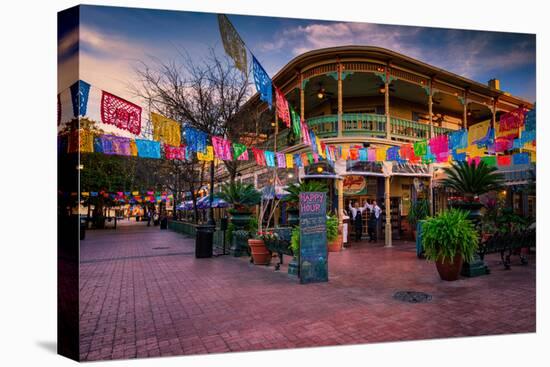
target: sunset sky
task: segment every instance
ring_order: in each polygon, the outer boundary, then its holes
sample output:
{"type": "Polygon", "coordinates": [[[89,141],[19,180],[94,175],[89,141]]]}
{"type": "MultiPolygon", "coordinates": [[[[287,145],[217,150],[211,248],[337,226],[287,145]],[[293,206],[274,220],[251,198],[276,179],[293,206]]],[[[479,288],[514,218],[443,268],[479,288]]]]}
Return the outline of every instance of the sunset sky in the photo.
{"type": "MultiPolygon", "coordinates": [[[[318,48],[346,45],[366,45],[383,47],[398,52],[482,83],[492,78],[501,79],[501,89],[531,101],[536,99],[535,79],[536,39],[534,34],[525,34],[371,24],[367,23],[335,22],[299,19],[227,15],[247,45],[271,76],[297,55],[318,48]]],[[[140,60],[149,64],[154,57],[166,61],[180,58],[180,51],[186,52],[198,61],[208,53],[210,47],[223,56],[223,50],[218,28],[216,14],[112,7],[81,6],[79,38],[75,25],[61,25],[59,35],[59,72],[63,75],[67,67],[74,67],[80,52],[80,78],[90,83],[93,87],[90,103],[97,102],[99,91],[103,89],[138,103],[127,87],[136,83],[134,68],[140,60]]],[[[73,81],[61,78],[60,90],[67,88],[73,81]]],[[[62,93],[62,99],[69,98],[62,93]]]]}

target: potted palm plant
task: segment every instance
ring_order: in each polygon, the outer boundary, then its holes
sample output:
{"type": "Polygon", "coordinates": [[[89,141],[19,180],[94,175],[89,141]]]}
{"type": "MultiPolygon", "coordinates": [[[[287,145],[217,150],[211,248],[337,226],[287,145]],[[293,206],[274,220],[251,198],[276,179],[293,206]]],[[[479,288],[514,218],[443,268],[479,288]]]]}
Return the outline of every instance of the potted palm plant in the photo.
{"type": "Polygon", "coordinates": [[[253,185],[239,182],[232,182],[221,185],[221,191],[215,195],[229,203],[233,207],[227,211],[230,215],[230,220],[234,227],[232,234],[232,244],[229,252],[234,256],[239,256],[248,249],[247,245],[247,241],[250,235],[246,228],[251,220],[251,212],[250,208],[258,204],[261,199],[261,193],[255,189],[253,185]]]}
{"type": "Polygon", "coordinates": [[[443,181],[443,185],[455,191],[462,196],[461,199],[451,202],[451,206],[457,208],[469,211],[469,218],[477,222],[480,217],[480,209],[484,206],[479,201],[479,196],[489,192],[498,190],[502,187],[503,175],[497,172],[497,168],[486,164],[482,161],[476,164],[475,161],[469,163],[465,162],[453,162],[450,167],[442,168],[447,176],[443,181]]]}
{"type": "Polygon", "coordinates": [[[472,261],[477,250],[479,238],[478,234],[473,224],[468,218],[468,212],[463,210],[453,208],[434,217],[429,218],[423,223],[422,236],[422,244],[426,259],[435,262],[437,270],[442,280],[451,281],[458,279],[461,269],[463,261],[472,261]]]}
{"type": "Polygon", "coordinates": [[[288,193],[288,195],[281,200],[285,201],[288,205],[287,213],[288,215],[288,225],[294,226],[299,224],[299,211],[298,207],[299,201],[299,196],[301,192],[327,192],[328,190],[325,184],[317,181],[303,181],[303,182],[292,184],[285,188],[288,193]]]}
{"type": "MultiPolygon", "coordinates": [[[[443,185],[455,191],[461,196],[455,200],[450,201],[450,206],[468,211],[468,219],[472,220],[476,227],[480,227],[481,221],[481,209],[484,205],[479,201],[479,196],[486,193],[499,190],[502,186],[504,176],[497,172],[497,168],[486,164],[482,161],[476,164],[475,161],[469,163],[465,162],[453,162],[450,167],[443,168],[447,176],[443,181],[443,185]]],[[[476,276],[488,274],[488,267],[477,255],[470,260],[465,262],[461,273],[466,276],[476,276]]]]}

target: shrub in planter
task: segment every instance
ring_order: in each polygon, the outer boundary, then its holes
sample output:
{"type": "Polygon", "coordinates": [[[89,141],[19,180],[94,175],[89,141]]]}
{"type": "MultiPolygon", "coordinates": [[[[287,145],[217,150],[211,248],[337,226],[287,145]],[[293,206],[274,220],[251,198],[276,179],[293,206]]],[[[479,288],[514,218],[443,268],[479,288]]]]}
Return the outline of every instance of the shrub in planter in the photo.
{"type": "Polygon", "coordinates": [[[478,234],[473,224],[468,218],[468,212],[457,209],[451,209],[434,217],[429,218],[423,223],[422,238],[422,245],[424,249],[426,259],[432,261],[436,262],[436,266],[441,279],[450,281],[458,279],[463,261],[472,261],[478,247],[478,234]]]}
{"type": "Polygon", "coordinates": [[[342,238],[343,237],[339,236],[338,229],[339,224],[337,216],[332,215],[327,217],[326,225],[327,233],[327,238],[328,250],[331,252],[337,252],[341,250],[342,244],[342,238]]]}

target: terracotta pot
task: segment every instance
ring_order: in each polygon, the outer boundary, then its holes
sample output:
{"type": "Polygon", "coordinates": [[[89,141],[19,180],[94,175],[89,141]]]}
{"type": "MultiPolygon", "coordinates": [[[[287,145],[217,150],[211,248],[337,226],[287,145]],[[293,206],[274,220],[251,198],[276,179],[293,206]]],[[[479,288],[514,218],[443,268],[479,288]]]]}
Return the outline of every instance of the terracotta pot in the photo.
{"type": "Polygon", "coordinates": [[[272,256],[265,245],[264,241],[260,239],[249,239],[248,244],[250,248],[253,261],[254,265],[269,265],[272,256]]]}
{"type": "Polygon", "coordinates": [[[341,251],[343,239],[341,234],[339,234],[337,238],[333,241],[328,243],[328,251],[331,252],[337,252],[341,251]]]}
{"type": "Polygon", "coordinates": [[[458,279],[460,272],[462,267],[463,259],[461,255],[457,254],[454,258],[454,260],[451,264],[450,259],[446,258],[444,262],[440,260],[436,260],[436,267],[441,279],[447,281],[454,281],[458,279]]]}

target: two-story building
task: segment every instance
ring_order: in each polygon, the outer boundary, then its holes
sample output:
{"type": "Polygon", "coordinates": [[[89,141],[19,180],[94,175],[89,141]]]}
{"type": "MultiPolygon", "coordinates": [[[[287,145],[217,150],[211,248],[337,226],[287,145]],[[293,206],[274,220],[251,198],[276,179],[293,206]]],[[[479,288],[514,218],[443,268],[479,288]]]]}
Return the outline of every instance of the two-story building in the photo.
{"type": "MultiPolygon", "coordinates": [[[[272,79],[274,84],[282,90],[289,102],[323,142],[348,147],[372,147],[395,146],[442,134],[488,120],[494,125],[500,115],[522,106],[532,110],[532,103],[499,90],[499,80],[492,80],[485,85],[387,49],[365,46],[343,46],[315,50],[299,55],[282,68],[272,79]]],[[[387,246],[391,244],[391,237],[398,237],[402,232],[405,218],[412,200],[424,196],[435,206],[433,183],[434,165],[420,165],[394,164],[389,175],[382,172],[382,164],[338,162],[332,168],[325,163],[294,171],[279,170],[278,179],[284,184],[306,177],[325,178],[329,184],[330,207],[342,217],[342,211],[353,201],[364,202],[367,198],[377,200],[384,209],[383,223],[387,246]]],[[[271,124],[262,127],[269,137],[260,147],[287,153],[294,153],[310,149],[298,139],[294,139],[289,129],[276,118],[273,111],[256,94],[246,104],[247,111],[252,109],[271,124]]],[[[238,178],[243,181],[253,183],[259,188],[273,183],[273,169],[261,168],[251,163],[240,166],[238,178]]]]}

